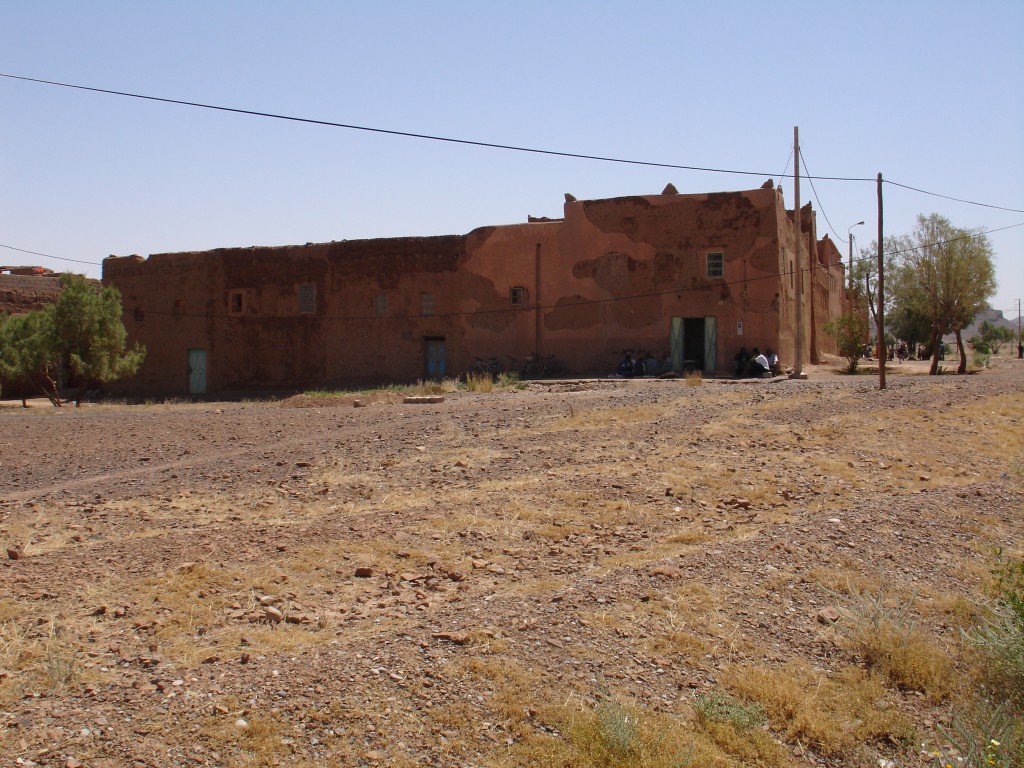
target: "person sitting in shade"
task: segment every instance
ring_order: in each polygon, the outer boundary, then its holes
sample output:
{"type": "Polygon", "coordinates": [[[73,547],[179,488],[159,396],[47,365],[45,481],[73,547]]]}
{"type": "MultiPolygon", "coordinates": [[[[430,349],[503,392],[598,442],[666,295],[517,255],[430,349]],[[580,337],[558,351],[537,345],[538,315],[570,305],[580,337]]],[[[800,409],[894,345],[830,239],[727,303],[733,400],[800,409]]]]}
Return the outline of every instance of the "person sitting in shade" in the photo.
{"type": "Polygon", "coordinates": [[[645,375],[650,376],[658,376],[661,372],[659,364],[653,353],[649,352],[643,361],[644,371],[645,375]]]}
{"type": "Polygon", "coordinates": [[[630,353],[627,352],[622,360],[618,365],[617,370],[617,374],[619,377],[630,378],[634,376],[634,362],[630,353]]]}
{"type": "Polygon", "coordinates": [[[743,376],[746,372],[750,357],[745,347],[741,347],[740,351],[734,356],[734,374],[736,378],[743,376]]]}
{"type": "Polygon", "coordinates": [[[633,376],[638,377],[642,377],[645,375],[644,364],[644,358],[645,356],[644,351],[640,351],[634,362],[633,376]]]}
{"type": "Polygon", "coordinates": [[[750,361],[748,369],[748,375],[755,377],[759,377],[765,373],[769,373],[769,365],[767,357],[763,354],[755,347],[753,350],[754,357],[750,361]]]}
{"type": "Polygon", "coordinates": [[[778,355],[769,348],[765,352],[765,356],[767,360],[769,371],[774,375],[778,375],[779,371],[779,360],[778,355]]]}

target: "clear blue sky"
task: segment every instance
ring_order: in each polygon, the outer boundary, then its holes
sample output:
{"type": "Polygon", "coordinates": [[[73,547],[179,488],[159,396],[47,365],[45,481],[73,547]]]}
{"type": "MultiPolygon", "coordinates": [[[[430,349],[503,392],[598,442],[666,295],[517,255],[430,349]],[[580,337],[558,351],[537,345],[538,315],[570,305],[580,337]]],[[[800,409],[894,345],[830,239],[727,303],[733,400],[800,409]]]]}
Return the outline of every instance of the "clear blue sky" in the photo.
{"type": "MultiPolygon", "coordinates": [[[[518,153],[235,115],[0,78],[0,244],[97,264],[74,264],[0,248],[0,264],[36,264],[98,276],[104,256],[379,237],[465,233],[479,225],[523,222],[527,215],[560,216],[565,191],[583,199],[658,192],[670,181],[683,193],[752,188],[793,169],[789,158],[795,125],[812,175],[884,178],[944,195],[1024,210],[1024,3],[1017,0],[828,3],[563,1],[283,2],[0,1],[0,72],[143,94],[402,131],[652,162],[763,172],[760,177],[643,167],[518,153]]],[[[874,182],[815,181],[818,200],[805,180],[800,195],[819,212],[819,235],[833,228],[841,240],[855,221],[858,246],[867,246],[878,231],[874,182]]],[[[918,213],[941,213],[958,226],[996,229],[1024,223],[1024,213],[975,206],[885,186],[885,234],[909,233],[918,213]]],[[[1024,226],[992,233],[999,289],[991,304],[1016,316],[1017,298],[1024,298],[1024,226]]],[[[792,179],[784,180],[787,205],[794,201],[792,179]]]]}

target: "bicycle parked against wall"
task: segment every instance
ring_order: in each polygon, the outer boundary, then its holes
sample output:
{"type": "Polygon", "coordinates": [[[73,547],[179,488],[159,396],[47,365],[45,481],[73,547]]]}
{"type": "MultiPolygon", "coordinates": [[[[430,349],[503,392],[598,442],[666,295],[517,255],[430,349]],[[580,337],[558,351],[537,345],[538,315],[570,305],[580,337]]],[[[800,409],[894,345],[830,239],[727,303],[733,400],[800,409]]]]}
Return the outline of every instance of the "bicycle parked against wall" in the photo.
{"type": "Polygon", "coordinates": [[[564,371],[564,367],[556,358],[554,354],[541,356],[534,353],[521,360],[510,355],[510,370],[518,372],[521,379],[536,379],[560,374],[564,371]]]}
{"type": "Polygon", "coordinates": [[[474,362],[468,369],[466,373],[466,378],[476,378],[489,377],[495,382],[503,371],[500,363],[497,358],[492,356],[488,361],[478,357],[474,357],[474,362]]]}

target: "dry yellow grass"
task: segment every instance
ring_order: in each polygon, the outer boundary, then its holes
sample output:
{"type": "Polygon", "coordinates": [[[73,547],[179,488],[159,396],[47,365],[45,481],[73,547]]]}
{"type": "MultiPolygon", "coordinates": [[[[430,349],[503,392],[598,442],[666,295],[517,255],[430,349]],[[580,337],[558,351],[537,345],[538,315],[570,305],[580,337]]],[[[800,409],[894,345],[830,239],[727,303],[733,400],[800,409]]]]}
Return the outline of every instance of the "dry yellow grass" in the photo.
{"type": "MultiPolygon", "coordinates": [[[[138,630],[142,649],[150,640],[173,663],[193,668],[211,656],[232,657],[243,649],[275,659],[338,647],[376,647],[411,629],[408,618],[397,618],[386,571],[425,571],[435,559],[467,571],[471,578],[442,612],[418,623],[419,638],[479,605],[474,621],[498,603],[564,607],[595,642],[551,652],[576,675],[521,655],[525,637],[491,632],[483,618],[442,670],[457,692],[484,698],[470,703],[454,698],[410,716],[419,701],[404,690],[375,691],[364,711],[325,706],[321,715],[351,729],[327,744],[323,766],[365,764],[368,747],[355,736],[367,719],[414,717],[423,739],[433,741],[449,763],[512,766],[670,765],[688,756],[696,766],[790,765],[793,759],[772,737],[806,745],[845,764],[863,763],[863,744],[904,743],[912,734],[895,689],[926,691],[918,707],[950,699],[955,630],[976,623],[980,613],[969,592],[984,585],[992,549],[1017,529],[1010,513],[979,500],[977,514],[960,511],[958,548],[934,553],[934,568],[961,582],[965,595],[923,587],[914,614],[945,635],[943,642],[919,628],[872,626],[864,636],[850,633],[841,647],[872,669],[843,668],[833,674],[799,663],[780,669],[754,659],[780,659],[778,648],[761,648],[730,587],[650,574],[653,566],[688,559],[692,550],[730,547],[781,524],[849,510],[862,495],[883,485],[898,496],[941,485],[951,489],[1000,476],[1021,453],[1024,410],[1018,402],[986,399],[940,412],[899,408],[848,415],[843,407],[863,409],[863,396],[842,392],[818,394],[814,403],[830,415],[813,424],[772,423],[772,413],[813,402],[810,396],[751,404],[749,392],[705,382],[657,405],[591,408],[538,421],[539,429],[504,429],[499,443],[476,444],[466,423],[438,423],[442,448],[338,457],[333,465],[295,484],[295,499],[259,483],[229,493],[195,492],[187,496],[103,503],[101,510],[136,516],[122,540],[141,544],[172,532],[181,519],[195,527],[224,522],[310,527],[318,521],[387,530],[365,539],[317,537],[251,563],[235,557],[228,539],[215,558],[147,578],[125,577],[69,590],[61,599],[90,607],[133,602],[132,620],[160,622],[138,630]],[[769,714],[771,731],[746,731],[728,721],[695,719],[675,686],[713,674],[744,702],[759,702],[769,714]],[[615,665],[617,653],[649,661],[668,657],[670,704],[636,703],[628,677],[588,678],[587,665],[615,665]],[[326,622],[286,626],[227,619],[235,604],[255,612],[259,595],[271,593],[314,606],[308,612],[326,622]],[[679,411],[711,394],[734,410],[680,435],[670,432],[657,439],[616,438],[625,428],[673,425],[679,411]],[[559,433],[593,433],[610,433],[576,456],[572,439],[563,450],[523,443],[531,461],[520,463],[509,441],[559,433]],[[593,591],[616,595],[604,603],[572,600],[583,573],[593,591]],[[896,443],[920,446],[916,454],[871,444],[882,431],[896,443]],[[509,568],[500,579],[472,566],[477,559],[509,568]],[[355,564],[373,565],[374,583],[350,578],[355,564]],[[733,496],[749,500],[749,514],[722,502],[733,496]],[[480,736],[484,716],[500,736],[480,736]],[[444,479],[443,487],[421,487],[422,477],[444,479]],[[791,487],[803,495],[786,496],[778,490],[791,487]],[[369,620],[352,615],[363,605],[369,620]],[[405,534],[396,540],[390,520],[405,534]]],[[[0,599],[0,666],[16,673],[0,684],[0,700],[13,701],[29,687],[57,689],[75,674],[99,674],[82,659],[82,638],[102,634],[107,618],[68,616],[71,632],[26,634],[37,603],[0,599]]],[[[296,722],[256,710],[241,730],[224,714],[201,721],[211,745],[240,765],[297,764],[286,741],[296,722]]],[[[797,585],[807,596],[823,586],[847,602],[884,586],[858,553],[841,550],[819,568],[757,572],[753,601],[797,585]]],[[[65,533],[43,526],[61,510],[14,511],[3,529],[9,538],[25,538],[30,556],[51,554],[71,545],[65,533]]],[[[418,764],[396,744],[382,765],[418,764]]],[[[908,600],[912,589],[885,584],[891,600],[908,600]]],[[[947,512],[938,504],[925,510],[945,526],[947,512]]],[[[888,536],[898,523],[882,522],[871,532],[888,536]]],[[[809,612],[818,640],[827,640],[831,631],[815,625],[809,612]]]]}
{"type": "Polygon", "coordinates": [[[740,696],[761,705],[773,726],[786,734],[788,740],[809,743],[826,755],[853,757],[862,744],[888,739],[896,743],[910,744],[916,735],[910,723],[898,709],[879,677],[867,674],[850,666],[833,677],[813,670],[803,663],[795,662],[780,668],[741,666],[731,669],[726,678],[726,684],[740,696]]]}

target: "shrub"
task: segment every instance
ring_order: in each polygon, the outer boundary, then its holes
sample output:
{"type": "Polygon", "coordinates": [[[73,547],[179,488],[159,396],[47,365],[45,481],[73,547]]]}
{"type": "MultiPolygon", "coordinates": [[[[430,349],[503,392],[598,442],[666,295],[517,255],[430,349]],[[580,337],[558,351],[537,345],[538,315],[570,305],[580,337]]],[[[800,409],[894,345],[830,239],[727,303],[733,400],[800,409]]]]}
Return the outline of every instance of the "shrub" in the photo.
{"type": "Polygon", "coordinates": [[[979,674],[984,687],[997,701],[1004,702],[1019,714],[1024,712],[1024,560],[1016,561],[1003,561],[996,569],[994,589],[996,599],[995,614],[966,635],[967,640],[981,655],[979,674]]]}
{"type": "Polygon", "coordinates": [[[734,727],[741,731],[746,731],[761,725],[766,721],[765,709],[757,704],[743,704],[726,695],[715,692],[700,694],[695,697],[694,708],[700,722],[718,721],[731,723],[734,727]]]}
{"type": "Polygon", "coordinates": [[[925,692],[936,701],[947,697],[954,687],[954,677],[952,663],[944,648],[912,619],[910,614],[916,595],[905,601],[895,600],[890,606],[885,598],[884,583],[880,581],[878,593],[858,593],[852,590],[857,597],[848,604],[848,616],[838,624],[837,628],[849,649],[861,657],[865,663],[882,674],[893,684],[900,688],[925,692]]]}
{"type": "Polygon", "coordinates": [[[847,359],[848,365],[847,372],[855,375],[863,344],[868,332],[868,323],[867,318],[864,314],[857,312],[851,312],[839,316],[825,324],[824,331],[835,339],[840,356],[847,359]]]}
{"type": "Polygon", "coordinates": [[[570,728],[570,738],[586,761],[585,765],[595,768],[673,768],[690,764],[690,750],[684,749],[677,734],[669,734],[669,725],[658,723],[639,708],[626,706],[613,701],[602,703],[575,719],[570,728]]]}

